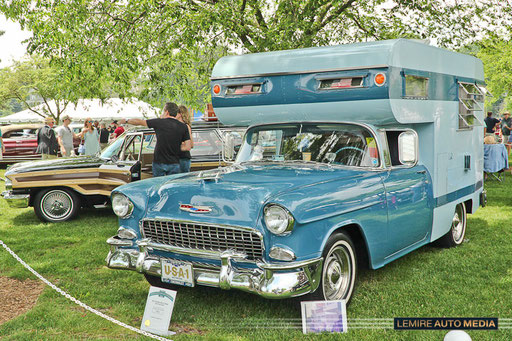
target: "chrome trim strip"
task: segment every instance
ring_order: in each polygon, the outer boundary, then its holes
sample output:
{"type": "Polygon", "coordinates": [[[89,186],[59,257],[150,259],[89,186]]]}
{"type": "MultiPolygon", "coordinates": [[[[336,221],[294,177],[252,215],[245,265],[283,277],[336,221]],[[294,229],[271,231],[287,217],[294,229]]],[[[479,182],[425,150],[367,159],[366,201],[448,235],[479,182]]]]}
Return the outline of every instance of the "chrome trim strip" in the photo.
{"type": "Polygon", "coordinates": [[[367,69],[385,68],[389,68],[389,65],[373,65],[371,66],[361,66],[341,68],[329,69],[321,69],[305,71],[282,72],[266,73],[249,75],[245,75],[229,76],[210,78],[210,81],[213,81],[229,79],[245,78],[262,77],[277,76],[294,75],[314,73],[321,73],[332,72],[347,71],[367,69]]]}
{"type": "Polygon", "coordinates": [[[221,260],[224,254],[229,254],[231,258],[238,260],[242,260],[248,257],[243,253],[238,253],[234,251],[229,250],[220,252],[218,251],[208,250],[192,249],[168,245],[157,243],[152,242],[150,238],[146,238],[136,242],[137,245],[141,248],[149,248],[161,251],[171,252],[187,256],[203,258],[217,260],[221,260]]]}

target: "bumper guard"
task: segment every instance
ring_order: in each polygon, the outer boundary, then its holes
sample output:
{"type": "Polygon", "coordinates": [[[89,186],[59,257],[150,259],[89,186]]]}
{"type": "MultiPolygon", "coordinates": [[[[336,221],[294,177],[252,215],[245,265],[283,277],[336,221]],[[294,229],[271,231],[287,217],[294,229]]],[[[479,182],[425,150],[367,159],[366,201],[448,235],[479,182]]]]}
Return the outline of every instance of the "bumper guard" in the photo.
{"type": "Polygon", "coordinates": [[[29,201],[30,195],[28,194],[13,194],[13,193],[9,191],[5,191],[1,193],[2,197],[6,200],[10,208],[27,208],[29,205],[29,201]]]}

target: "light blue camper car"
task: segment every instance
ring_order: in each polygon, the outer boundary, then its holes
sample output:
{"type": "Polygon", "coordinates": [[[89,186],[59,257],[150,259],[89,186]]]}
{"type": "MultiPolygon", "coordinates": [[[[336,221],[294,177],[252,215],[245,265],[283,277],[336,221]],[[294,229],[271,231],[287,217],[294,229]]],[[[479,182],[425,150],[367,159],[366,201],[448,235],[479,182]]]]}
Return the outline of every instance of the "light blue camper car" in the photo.
{"type": "Polygon", "coordinates": [[[481,61],[473,57],[430,46],[417,41],[395,40],[224,57],[217,62],[212,73],[212,101],[217,115],[224,124],[250,125],[233,166],[219,169],[144,180],[119,187],[112,194],[113,209],[119,217],[120,226],[117,235],[107,240],[111,247],[107,260],[109,268],[134,270],[144,274],[151,284],[203,285],[251,292],[267,298],[287,298],[311,293],[325,300],[351,299],[358,267],[363,264],[376,269],[426,244],[436,241],[447,247],[459,245],[464,241],[467,213],[474,213],[483,202],[483,143],[482,112],[484,75],[481,61]]]}

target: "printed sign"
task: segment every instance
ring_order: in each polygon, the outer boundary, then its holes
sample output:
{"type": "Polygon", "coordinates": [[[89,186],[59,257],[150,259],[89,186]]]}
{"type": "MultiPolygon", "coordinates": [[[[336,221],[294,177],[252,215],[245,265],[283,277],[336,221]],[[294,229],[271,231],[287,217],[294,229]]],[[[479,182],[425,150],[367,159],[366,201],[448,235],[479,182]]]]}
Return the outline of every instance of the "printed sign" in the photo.
{"type": "Polygon", "coordinates": [[[344,300],[339,300],[337,301],[305,301],[301,302],[302,318],[303,333],[338,332],[347,332],[346,304],[344,300]]]}
{"type": "Polygon", "coordinates": [[[175,333],[168,330],[169,328],[171,317],[177,292],[172,290],[165,289],[151,286],[149,290],[147,301],[140,329],[155,334],[165,336],[173,335],[175,333]]]}

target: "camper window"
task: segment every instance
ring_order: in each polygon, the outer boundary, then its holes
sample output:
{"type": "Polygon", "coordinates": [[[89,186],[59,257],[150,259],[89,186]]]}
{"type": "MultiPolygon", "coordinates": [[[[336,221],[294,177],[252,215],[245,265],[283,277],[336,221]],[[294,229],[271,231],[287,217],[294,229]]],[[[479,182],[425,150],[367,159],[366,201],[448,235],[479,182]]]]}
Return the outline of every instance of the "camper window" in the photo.
{"type": "Polygon", "coordinates": [[[459,82],[458,92],[459,102],[459,129],[470,129],[474,126],[483,126],[483,123],[478,119],[477,112],[483,111],[484,94],[480,88],[475,84],[469,83],[459,82]]]}
{"type": "Polygon", "coordinates": [[[428,89],[429,79],[424,77],[409,75],[405,75],[405,93],[404,97],[414,99],[428,99],[428,89]]]}

